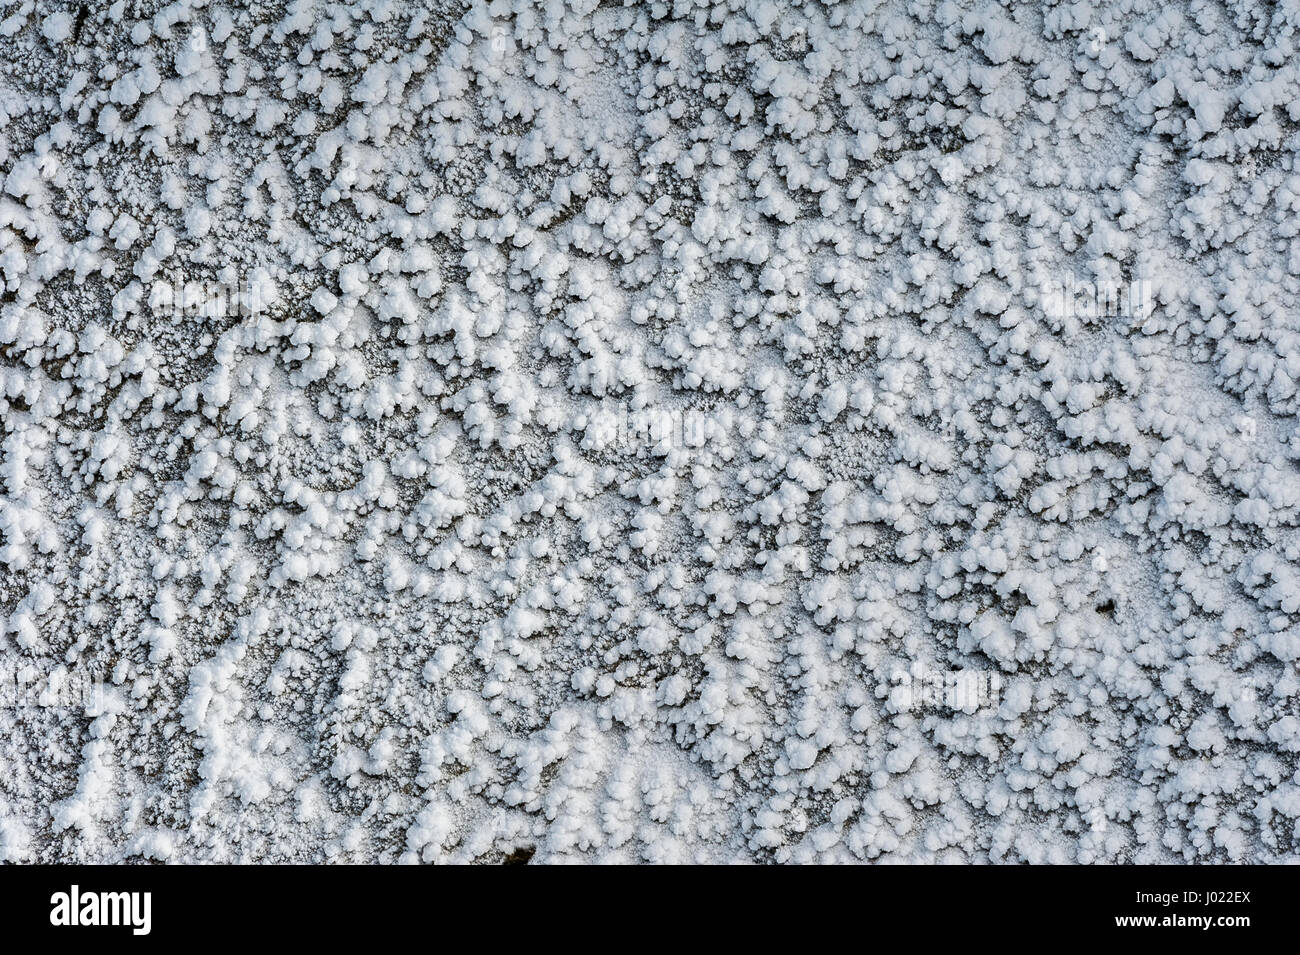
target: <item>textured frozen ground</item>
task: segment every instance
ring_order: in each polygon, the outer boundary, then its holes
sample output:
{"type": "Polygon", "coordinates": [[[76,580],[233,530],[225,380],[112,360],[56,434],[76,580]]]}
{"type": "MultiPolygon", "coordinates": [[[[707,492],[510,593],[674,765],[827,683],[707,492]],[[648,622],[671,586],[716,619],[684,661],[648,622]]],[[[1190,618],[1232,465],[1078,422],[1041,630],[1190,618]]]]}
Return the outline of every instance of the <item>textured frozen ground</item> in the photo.
{"type": "Polygon", "coordinates": [[[426,9],[424,3],[21,3],[0,12],[0,693],[0,859],[231,861],[1295,861],[1300,849],[1300,471],[1300,54],[1300,3],[948,2],[508,3],[426,9]]]}

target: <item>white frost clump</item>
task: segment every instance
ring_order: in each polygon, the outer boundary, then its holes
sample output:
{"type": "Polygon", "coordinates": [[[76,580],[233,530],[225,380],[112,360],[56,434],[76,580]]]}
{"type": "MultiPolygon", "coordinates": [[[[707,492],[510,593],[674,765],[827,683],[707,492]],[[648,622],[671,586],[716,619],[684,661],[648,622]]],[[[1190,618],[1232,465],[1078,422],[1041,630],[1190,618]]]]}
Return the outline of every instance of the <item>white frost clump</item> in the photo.
{"type": "Polygon", "coordinates": [[[1300,93],[1288,6],[1144,3],[595,3],[173,3],[142,20],[138,5],[32,1],[0,21],[0,861],[1284,862],[1300,856],[1300,93]]]}

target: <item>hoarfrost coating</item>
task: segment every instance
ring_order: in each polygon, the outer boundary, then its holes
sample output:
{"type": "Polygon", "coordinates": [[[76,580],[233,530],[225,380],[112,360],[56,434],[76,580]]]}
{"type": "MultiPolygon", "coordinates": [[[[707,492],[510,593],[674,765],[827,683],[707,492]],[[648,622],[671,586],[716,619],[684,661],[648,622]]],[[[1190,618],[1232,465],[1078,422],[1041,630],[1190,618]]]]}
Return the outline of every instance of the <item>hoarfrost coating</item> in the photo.
{"type": "Polygon", "coordinates": [[[1300,3],[674,2],[168,4],[7,3],[0,28],[0,858],[10,861],[548,861],[1295,862],[1300,844],[1300,472],[1300,65],[1300,3]]]}

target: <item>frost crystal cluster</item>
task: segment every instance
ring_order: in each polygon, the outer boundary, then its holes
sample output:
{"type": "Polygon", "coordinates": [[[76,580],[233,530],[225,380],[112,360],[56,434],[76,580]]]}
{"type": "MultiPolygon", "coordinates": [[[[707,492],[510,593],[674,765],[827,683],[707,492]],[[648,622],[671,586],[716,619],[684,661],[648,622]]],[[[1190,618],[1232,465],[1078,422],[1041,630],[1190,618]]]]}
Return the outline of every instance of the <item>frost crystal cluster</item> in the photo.
{"type": "Polygon", "coordinates": [[[1300,856],[1300,2],[748,0],[241,3],[15,0],[0,14],[0,859],[12,861],[1269,862],[1300,856]]]}

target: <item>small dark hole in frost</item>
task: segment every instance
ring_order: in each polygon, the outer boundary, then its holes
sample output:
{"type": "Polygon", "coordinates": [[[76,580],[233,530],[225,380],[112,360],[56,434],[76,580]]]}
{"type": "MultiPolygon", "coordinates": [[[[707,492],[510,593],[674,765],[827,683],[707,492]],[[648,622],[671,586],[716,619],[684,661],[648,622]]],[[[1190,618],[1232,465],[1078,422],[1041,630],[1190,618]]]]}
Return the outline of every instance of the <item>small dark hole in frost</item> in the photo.
{"type": "Polygon", "coordinates": [[[1107,600],[1096,607],[1096,612],[1103,615],[1109,616],[1113,615],[1115,608],[1115,604],[1113,600],[1107,600]]]}
{"type": "Polygon", "coordinates": [[[506,855],[502,863],[504,865],[527,865],[535,853],[535,848],[531,847],[520,847],[513,850],[506,855]]]}

